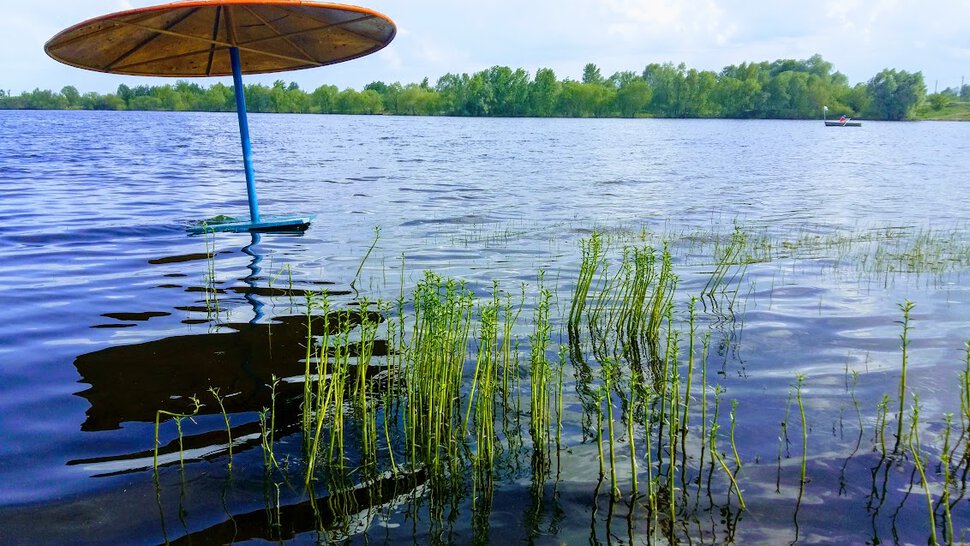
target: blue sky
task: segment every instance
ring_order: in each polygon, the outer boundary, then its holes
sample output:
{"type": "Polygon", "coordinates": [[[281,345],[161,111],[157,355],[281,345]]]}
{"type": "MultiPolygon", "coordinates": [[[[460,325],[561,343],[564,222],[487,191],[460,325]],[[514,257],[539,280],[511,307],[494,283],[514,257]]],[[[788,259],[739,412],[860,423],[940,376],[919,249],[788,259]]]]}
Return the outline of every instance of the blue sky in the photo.
{"type": "MultiPolygon", "coordinates": [[[[388,48],[372,56],[337,65],[282,74],[248,77],[247,82],[295,81],[306,90],[325,84],[359,89],[371,81],[411,83],[428,76],[432,84],[444,73],[474,72],[496,65],[524,68],[534,75],[536,68],[553,68],[559,78],[579,79],[586,62],[597,63],[605,77],[620,70],[640,71],[650,62],[684,62],[690,67],[717,71],[729,64],[785,58],[804,59],[818,52],[854,83],[865,81],[885,67],[923,72],[929,91],[959,86],[963,75],[970,84],[970,0],[824,0],[813,2],[785,0],[517,0],[480,0],[476,2],[435,0],[372,0],[363,5],[388,15],[398,26],[398,35],[388,48]]],[[[35,88],[58,90],[65,85],[73,85],[81,91],[113,92],[120,83],[134,85],[168,83],[172,80],[100,74],[64,66],[46,57],[42,45],[58,31],[86,19],[114,11],[157,4],[158,0],[1,0],[4,14],[0,26],[4,44],[0,51],[0,88],[17,93],[35,88]]],[[[214,78],[197,80],[204,86],[220,80],[214,78]]]]}

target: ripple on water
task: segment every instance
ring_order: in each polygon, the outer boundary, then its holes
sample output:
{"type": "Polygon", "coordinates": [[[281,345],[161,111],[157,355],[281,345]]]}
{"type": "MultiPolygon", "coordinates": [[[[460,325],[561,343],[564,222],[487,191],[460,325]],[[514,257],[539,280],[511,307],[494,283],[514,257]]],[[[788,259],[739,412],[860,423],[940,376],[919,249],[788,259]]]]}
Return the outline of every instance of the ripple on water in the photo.
{"type": "MultiPolygon", "coordinates": [[[[210,238],[186,236],[186,224],[221,214],[245,218],[248,212],[232,114],[0,111],[0,185],[0,291],[6,327],[0,334],[0,497],[1,533],[69,522],[68,540],[80,525],[75,507],[85,505],[92,535],[109,542],[162,542],[152,478],[144,469],[152,444],[154,411],[167,404],[181,404],[217,381],[233,405],[232,423],[242,428],[236,469],[261,468],[256,413],[269,402],[263,387],[275,373],[302,377],[305,354],[303,292],[329,293],[335,306],[352,306],[360,296],[397,298],[399,278],[412,287],[427,269],[462,280],[480,298],[491,293],[493,279],[514,296],[523,282],[532,290],[541,268],[559,314],[567,310],[580,260],[578,241],[593,231],[684,233],[757,225],[782,238],[883,226],[926,226],[969,221],[952,196],[963,194],[970,139],[963,124],[868,124],[864,132],[822,132],[815,122],[663,120],[524,120],[252,115],[251,125],[263,213],[316,213],[312,228],[302,235],[219,234],[210,238]],[[270,335],[283,344],[270,363],[265,341],[270,335]],[[361,261],[375,239],[375,224],[382,230],[372,255],[361,261]]],[[[751,266],[735,301],[702,308],[699,335],[708,336],[710,382],[725,387],[724,402],[736,399],[749,514],[739,522],[737,542],[788,540],[797,493],[797,455],[781,460],[781,493],[774,493],[779,427],[797,373],[804,373],[806,401],[812,419],[810,476],[799,514],[803,539],[861,541],[856,530],[871,521],[863,512],[873,454],[864,448],[852,457],[851,371],[861,372],[855,391],[867,418],[898,382],[900,301],[914,300],[911,383],[919,391],[928,419],[959,406],[952,379],[959,370],[970,314],[963,277],[942,289],[899,276],[897,285],[859,280],[824,253],[807,260],[782,259],[751,266]],[[848,494],[838,497],[840,467],[845,464],[848,494]]],[[[211,461],[188,464],[184,475],[161,471],[163,512],[172,525],[185,513],[192,532],[223,521],[224,457],[216,435],[223,425],[210,404],[192,449],[210,450],[211,461]],[[186,483],[190,505],[181,513],[168,495],[186,483]]],[[[562,541],[587,541],[592,528],[607,536],[604,503],[593,521],[589,504],[599,471],[595,451],[574,421],[563,428],[569,469],[559,487],[562,541]]],[[[529,476],[522,474],[498,489],[492,521],[506,538],[522,538],[529,476]]],[[[683,294],[699,292],[712,268],[677,263],[683,294]]],[[[261,494],[263,481],[241,469],[232,480],[261,494]]],[[[576,419],[581,408],[567,371],[566,410],[576,419]]],[[[262,507],[231,505],[239,516],[262,507]]],[[[906,483],[891,482],[889,503],[906,483]]],[[[284,411],[299,414],[294,393],[284,411]]],[[[530,291],[524,314],[535,304],[530,291]]],[[[904,533],[902,541],[925,540],[904,533]]]]}

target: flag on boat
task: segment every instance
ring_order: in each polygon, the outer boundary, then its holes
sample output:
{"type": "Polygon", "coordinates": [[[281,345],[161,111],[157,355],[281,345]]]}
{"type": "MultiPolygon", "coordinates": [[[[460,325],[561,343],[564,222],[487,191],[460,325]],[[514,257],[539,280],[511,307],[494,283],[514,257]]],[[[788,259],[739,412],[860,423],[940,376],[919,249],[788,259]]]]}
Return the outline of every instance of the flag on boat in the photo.
{"type": "Polygon", "coordinates": [[[829,111],[828,107],[827,106],[823,106],[823,110],[825,111],[829,111]]]}

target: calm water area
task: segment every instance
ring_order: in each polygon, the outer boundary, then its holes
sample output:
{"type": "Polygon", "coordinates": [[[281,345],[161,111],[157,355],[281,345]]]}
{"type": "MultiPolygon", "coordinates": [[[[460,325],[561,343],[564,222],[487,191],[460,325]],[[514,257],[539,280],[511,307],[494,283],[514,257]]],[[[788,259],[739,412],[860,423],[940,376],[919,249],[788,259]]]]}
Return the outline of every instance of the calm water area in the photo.
{"type": "MultiPolygon", "coordinates": [[[[580,242],[596,231],[607,234],[616,259],[625,241],[672,242],[679,317],[689,297],[699,295],[714,267],[708,240],[722,240],[738,226],[773,249],[737,277],[732,310],[701,304],[698,336],[709,335],[709,384],[723,386],[720,447],[726,450],[730,400],[737,400],[737,446],[743,467],[737,475],[747,506],[740,512],[721,474],[674,534],[691,543],[925,543],[930,532],[925,493],[909,456],[886,462],[875,446],[879,402],[889,395],[889,431],[898,401],[903,301],[912,300],[908,389],[919,394],[921,439],[936,504],[941,497],[944,414],[954,413],[953,445],[962,442],[960,373],[966,368],[970,323],[970,245],[970,123],[864,123],[862,128],[826,128],[818,121],[487,119],[273,115],[250,115],[258,193],[263,214],[315,214],[305,233],[188,235],[186,226],[217,215],[246,216],[247,206],[235,113],[0,112],[0,466],[0,544],[197,544],[260,541],[383,543],[649,543],[646,511],[610,503],[599,482],[596,444],[582,430],[575,371],[565,368],[562,468],[536,497],[527,471],[510,470],[496,487],[484,534],[473,491],[455,501],[442,524],[417,509],[429,494],[421,488],[364,502],[377,511],[351,510],[354,521],[313,517],[300,483],[266,482],[256,424],[271,376],[304,378],[303,290],[328,291],[335,307],[407,293],[427,270],[463,281],[477,296],[488,299],[494,282],[516,294],[524,284],[529,315],[540,269],[553,293],[553,343],[558,346],[581,261],[580,242]],[[238,434],[231,473],[218,435],[223,420],[212,400],[187,429],[184,470],[171,453],[156,476],[152,469],[155,412],[171,401],[202,395],[217,386],[238,434]],[[808,482],[800,486],[802,434],[791,393],[800,373],[807,420],[808,482]],[[288,534],[273,535],[266,520],[276,509],[288,534]],[[778,441],[787,415],[790,441],[778,441]]],[[[970,535],[966,474],[950,488],[954,529],[970,535]]],[[[280,451],[297,457],[298,429],[281,427],[280,451]]],[[[175,428],[166,421],[161,444],[175,442],[175,428]]],[[[524,348],[532,325],[524,319],[519,332],[524,348]]],[[[943,537],[944,513],[937,504],[937,535],[943,537]]]]}

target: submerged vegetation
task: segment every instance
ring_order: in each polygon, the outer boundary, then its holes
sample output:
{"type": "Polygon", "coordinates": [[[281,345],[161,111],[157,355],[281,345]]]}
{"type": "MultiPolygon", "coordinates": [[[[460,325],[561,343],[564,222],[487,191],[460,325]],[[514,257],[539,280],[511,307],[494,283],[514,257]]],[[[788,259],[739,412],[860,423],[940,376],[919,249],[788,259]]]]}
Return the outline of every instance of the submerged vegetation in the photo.
{"type": "MultiPolygon", "coordinates": [[[[689,68],[684,64],[650,63],[641,70],[622,71],[606,77],[593,62],[586,65],[580,80],[558,78],[552,69],[540,68],[531,76],[525,69],[497,66],[472,74],[445,74],[433,85],[427,80],[409,84],[372,82],[360,90],[324,85],[308,93],[295,84],[277,80],[273,85],[251,84],[245,86],[246,103],[251,112],[532,117],[642,117],[774,119],[809,119],[821,117],[824,105],[836,115],[892,120],[933,117],[961,120],[957,102],[970,100],[970,85],[931,95],[928,102],[922,73],[885,69],[866,82],[850,86],[847,78],[819,55],[804,60],[784,59],[727,66],[719,72],[689,68]]],[[[0,90],[0,109],[168,110],[173,111],[235,111],[232,87],[219,82],[207,88],[181,80],[174,85],[130,87],[122,83],[114,94],[82,93],[68,85],[58,92],[38,89],[16,95],[0,90]]]]}
{"type": "MultiPolygon", "coordinates": [[[[795,369],[785,408],[765,404],[757,410],[782,425],[774,492],[796,503],[775,505],[758,457],[758,434],[742,433],[749,397],[740,399],[718,382],[723,371],[711,363],[712,345],[720,355],[731,340],[711,337],[722,322],[742,320],[749,268],[775,260],[808,260],[823,248],[841,257],[831,263],[856,265],[861,276],[888,282],[891,275],[941,275],[966,268],[966,254],[955,234],[890,229],[830,235],[756,233],[737,226],[728,234],[696,232],[658,236],[644,232],[594,232],[580,242],[582,261],[574,272],[559,275],[555,293],[541,270],[533,287],[504,287],[494,281],[490,293],[476,293],[461,281],[426,271],[409,292],[402,286],[396,299],[371,301],[358,295],[346,303],[308,292],[302,305],[305,334],[304,373],[265,384],[272,402],[259,413],[260,439],[268,515],[261,537],[275,541],[289,538],[281,525],[292,505],[280,505],[281,489],[310,506],[319,540],[337,540],[372,530],[375,517],[391,522],[403,508],[417,535],[449,543],[470,524],[474,542],[489,541],[496,493],[525,480],[532,500],[524,519],[531,537],[557,533],[556,506],[567,489],[589,499],[591,536],[624,534],[629,542],[731,542],[742,535],[755,542],[779,529],[744,530],[745,511],[792,509],[795,541],[800,540],[799,514],[804,495],[820,495],[813,480],[826,466],[811,464],[821,441],[812,436],[819,413],[812,413],[813,376],[795,369]],[[798,467],[789,464],[792,431],[797,431],[798,467]],[[687,279],[683,273],[701,266],[705,279],[687,279]],[[277,415],[277,409],[296,404],[300,412],[277,415]],[[280,382],[300,385],[282,396],[280,382]],[[283,431],[297,434],[299,441],[284,441],[283,431]]],[[[891,384],[873,381],[885,393],[878,407],[861,408],[855,388],[866,375],[846,367],[846,398],[858,414],[858,440],[842,466],[843,476],[854,457],[871,470],[871,490],[859,500],[872,518],[875,541],[880,510],[895,489],[921,490],[926,500],[925,524],[908,536],[933,543],[963,541],[970,532],[966,493],[970,471],[970,343],[965,345],[966,361],[954,376],[960,408],[930,412],[920,401],[907,372],[917,356],[912,348],[915,303],[901,303],[901,365],[891,384]],[[895,428],[895,445],[887,450],[886,425],[895,428]]],[[[157,473],[176,460],[158,458],[160,419],[173,420],[181,465],[183,420],[197,415],[201,402],[194,398],[192,412],[157,411],[154,468],[157,473]]],[[[242,472],[224,401],[233,395],[209,388],[227,429],[228,474],[242,472]]],[[[891,520],[895,534],[897,515],[909,497],[906,493],[891,520]]]]}

